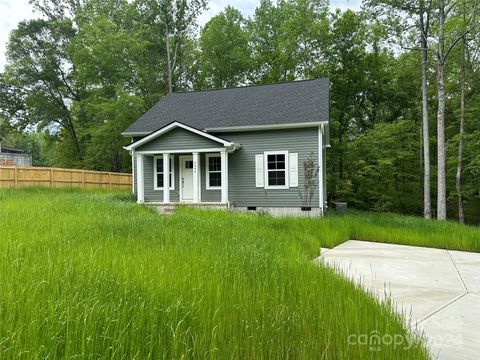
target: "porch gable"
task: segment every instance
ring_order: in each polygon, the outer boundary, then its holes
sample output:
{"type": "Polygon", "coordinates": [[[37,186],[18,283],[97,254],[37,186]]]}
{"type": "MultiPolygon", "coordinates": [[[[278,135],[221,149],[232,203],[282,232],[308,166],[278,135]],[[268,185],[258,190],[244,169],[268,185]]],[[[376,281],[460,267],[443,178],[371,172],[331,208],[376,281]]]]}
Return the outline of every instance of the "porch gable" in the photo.
{"type": "Polygon", "coordinates": [[[178,151],[186,149],[195,149],[212,148],[225,147],[232,148],[236,145],[229,141],[178,122],[174,122],[136,141],[125,147],[126,150],[138,152],[147,152],[178,151]]]}

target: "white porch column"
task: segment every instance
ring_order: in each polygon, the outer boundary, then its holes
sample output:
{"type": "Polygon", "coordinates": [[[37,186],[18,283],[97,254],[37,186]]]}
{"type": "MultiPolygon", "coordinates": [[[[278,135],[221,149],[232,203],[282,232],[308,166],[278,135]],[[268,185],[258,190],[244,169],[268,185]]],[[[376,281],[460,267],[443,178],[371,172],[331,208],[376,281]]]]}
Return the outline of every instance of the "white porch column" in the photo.
{"type": "Polygon", "coordinates": [[[225,151],[221,151],[221,202],[225,204],[229,203],[228,202],[228,153],[225,151]]]}
{"type": "Polygon", "coordinates": [[[163,203],[169,203],[170,201],[170,163],[169,158],[170,160],[170,154],[168,153],[163,153],[163,185],[164,183],[163,190],[163,203]]]}
{"type": "Polygon", "coordinates": [[[142,204],[144,203],[144,155],[140,154],[136,154],[136,167],[137,189],[137,203],[142,204]]]}
{"type": "Polygon", "coordinates": [[[197,152],[193,152],[193,199],[193,203],[199,203],[200,201],[200,191],[199,186],[200,182],[199,178],[200,170],[200,164],[199,153],[197,152]]]}
{"type": "Polygon", "coordinates": [[[134,172],[135,167],[135,163],[136,157],[134,151],[131,151],[131,155],[132,165],[131,163],[132,169],[132,193],[135,194],[135,180],[134,175],[135,177],[135,170],[134,172]]]}

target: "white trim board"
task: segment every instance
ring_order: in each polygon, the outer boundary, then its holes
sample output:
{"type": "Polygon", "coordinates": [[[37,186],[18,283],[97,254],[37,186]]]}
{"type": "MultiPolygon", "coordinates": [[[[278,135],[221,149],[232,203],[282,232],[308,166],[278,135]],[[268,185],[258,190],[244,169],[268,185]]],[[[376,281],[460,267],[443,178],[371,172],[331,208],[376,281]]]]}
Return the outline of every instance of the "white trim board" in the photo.
{"type": "Polygon", "coordinates": [[[319,121],[317,122],[290,123],[282,124],[274,124],[260,125],[242,126],[222,127],[210,128],[206,128],[205,131],[210,132],[220,132],[224,131],[229,132],[252,131],[269,130],[283,129],[300,128],[310,128],[308,127],[314,128],[320,126],[321,124],[328,123],[328,121],[319,121]]]}
{"type": "MultiPolygon", "coordinates": [[[[205,170],[206,186],[206,190],[221,190],[222,186],[210,186],[209,183],[210,176],[209,165],[209,158],[213,157],[217,157],[220,158],[220,164],[221,162],[221,152],[219,153],[207,153],[205,156],[205,170]]],[[[221,168],[220,173],[221,175],[223,168],[222,170],[221,168]]],[[[218,171],[214,171],[217,172],[218,174],[218,171]]]]}
{"type": "Polygon", "coordinates": [[[150,134],[123,148],[126,150],[133,150],[138,147],[176,128],[181,128],[219,143],[226,147],[230,147],[234,146],[234,143],[225,140],[215,136],[181,123],[177,122],[172,122],[174,123],[169,124],[150,134]]]}
{"type": "MultiPolygon", "coordinates": [[[[264,154],[264,189],[289,189],[289,151],[265,151],[264,154]],[[283,169],[285,176],[285,185],[269,185],[268,178],[269,171],[268,166],[268,155],[285,155],[285,169],[283,169]]],[[[278,170],[269,170],[272,171],[282,171],[282,169],[278,170]]]]}
{"type": "Polygon", "coordinates": [[[137,154],[150,155],[162,154],[165,153],[174,154],[195,153],[193,152],[203,153],[216,152],[220,152],[225,150],[225,148],[206,148],[204,149],[193,149],[171,150],[162,150],[142,151],[138,151],[134,152],[137,154]]]}
{"type": "MultiPolygon", "coordinates": [[[[157,159],[162,159],[163,162],[163,155],[154,155],[153,158],[154,164],[153,168],[154,180],[154,190],[164,190],[164,187],[158,187],[157,178],[157,159]]],[[[175,158],[172,156],[173,157],[169,157],[170,162],[170,166],[169,170],[171,170],[172,178],[172,180],[169,189],[171,190],[175,190],[175,161],[174,163],[175,158]]]]}
{"type": "MultiPolygon", "coordinates": [[[[317,127],[323,124],[328,124],[328,121],[319,121],[315,122],[288,123],[280,124],[255,125],[241,126],[219,127],[206,128],[204,130],[207,132],[220,132],[225,131],[229,132],[250,131],[270,130],[281,129],[300,128],[317,127]]],[[[146,136],[150,134],[150,132],[123,132],[122,135],[125,136],[146,136]]]]}
{"type": "Polygon", "coordinates": [[[324,213],[325,202],[324,204],[324,186],[325,186],[323,170],[323,150],[324,146],[323,141],[323,136],[324,128],[323,124],[318,127],[318,161],[319,177],[318,181],[319,187],[319,205],[321,213],[322,217],[324,213]]]}

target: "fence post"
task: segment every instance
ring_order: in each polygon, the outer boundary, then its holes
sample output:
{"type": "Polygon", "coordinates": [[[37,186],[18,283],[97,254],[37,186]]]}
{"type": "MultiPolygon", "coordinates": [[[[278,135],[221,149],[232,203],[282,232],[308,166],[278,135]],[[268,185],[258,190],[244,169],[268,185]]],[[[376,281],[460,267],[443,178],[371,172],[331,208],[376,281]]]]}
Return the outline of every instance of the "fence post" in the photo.
{"type": "Polygon", "coordinates": [[[111,174],[112,173],[108,172],[108,180],[109,184],[109,188],[110,190],[112,186],[111,179],[111,174]]]}
{"type": "Polygon", "coordinates": [[[18,186],[18,181],[17,177],[18,177],[17,171],[17,167],[15,165],[14,170],[14,188],[16,189],[18,186]]]}
{"type": "Polygon", "coordinates": [[[85,188],[85,173],[82,169],[81,173],[82,175],[82,188],[85,188]]]}
{"type": "Polygon", "coordinates": [[[50,168],[50,187],[53,188],[54,183],[53,168],[50,168]]]}

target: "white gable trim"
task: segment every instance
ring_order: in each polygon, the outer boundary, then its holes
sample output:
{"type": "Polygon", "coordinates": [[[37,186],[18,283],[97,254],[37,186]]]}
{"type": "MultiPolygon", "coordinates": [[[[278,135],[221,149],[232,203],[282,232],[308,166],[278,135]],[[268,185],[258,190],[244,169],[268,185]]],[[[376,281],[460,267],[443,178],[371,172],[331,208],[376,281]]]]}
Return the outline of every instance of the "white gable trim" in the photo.
{"type": "Polygon", "coordinates": [[[234,145],[233,143],[222,139],[213,135],[186,125],[179,122],[174,122],[154,132],[123,148],[126,150],[133,150],[138,147],[178,127],[182,128],[186,130],[207,138],[213,141],[220,143],[224,146],[228,147],[234,145]]]}
{"type": "MultiPolygon", "coordinates": [[[[232,132],[249,131],[253,131],[272,130],[283,129],[304,128],[317,127],[323,124],[328,126],[328,121],[319,121],[317,122],[288,123],[282,124],[254,125],[244,126],[219,127],[209,128],[204,129],[207,132],[232,132]]],[[[122,135],[125,136],[144,136],[149,134],[149,132],[123,132],[122,135]]],[[[326,147],[330,147],[329,145],[326,147]]]]}
{"type": "Polygon", "coordinates": [[[205,131],[214,132],[232,132],[251,131],[272,130],[283,129],[304,128],[317,127],[323,124],[329,123],[327,121],[320,121],[316,122],[312,122],[292,123],[278,124],[258,125],[240,126],[222,127],[210,128],[206,128],[205,131]]]}

